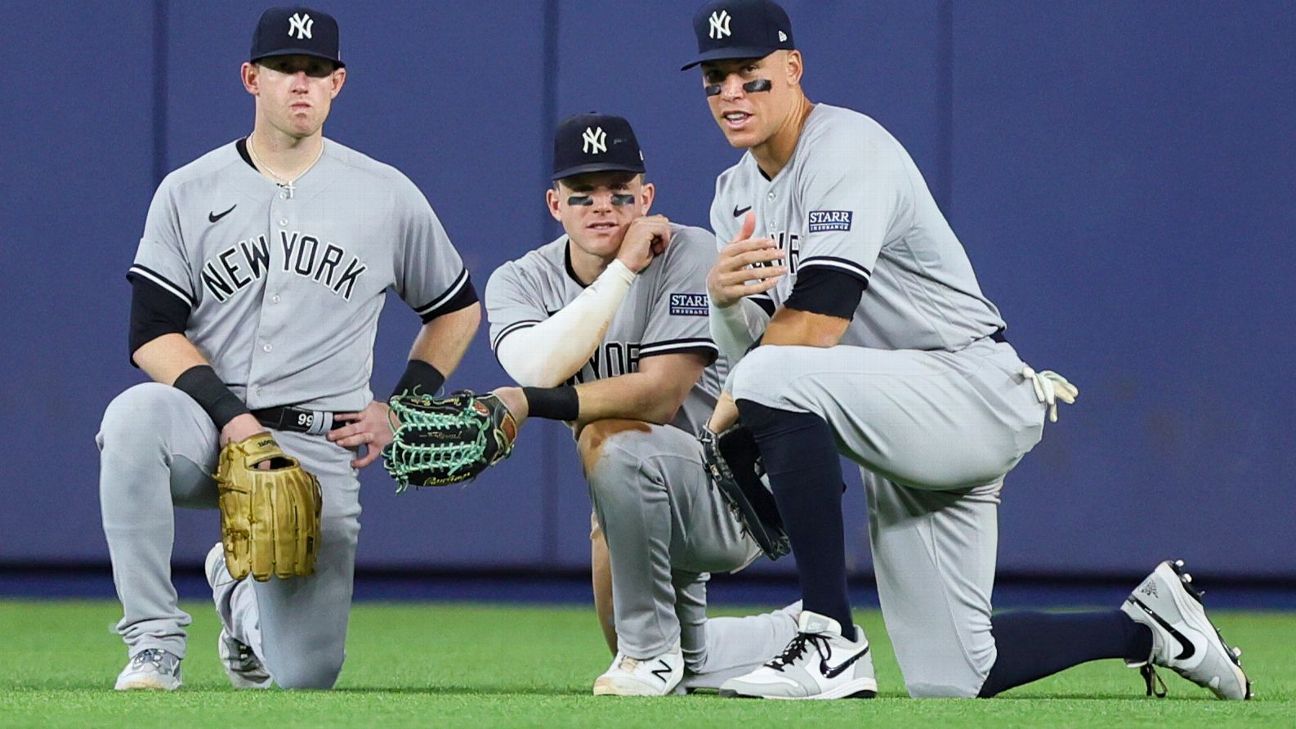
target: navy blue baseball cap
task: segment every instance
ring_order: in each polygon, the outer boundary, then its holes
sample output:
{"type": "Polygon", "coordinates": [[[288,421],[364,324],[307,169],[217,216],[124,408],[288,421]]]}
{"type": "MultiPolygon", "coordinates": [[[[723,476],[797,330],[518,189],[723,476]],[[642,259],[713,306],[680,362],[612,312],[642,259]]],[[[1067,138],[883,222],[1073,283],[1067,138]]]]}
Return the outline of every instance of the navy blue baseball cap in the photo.
{"type": "Polygon", "coordinates": [[[272,7],[262,14],[253,35],[249,60],[253,62],[273,56],[306,55],[331,61],[338,67],[346,66],[340,59],[338,26],[334,17],[325,12],[300,6],[292,7],[272,7]]]}
{"type": "Polygon", "coordinates": [[[645,169],[642,152],[629,122],[622,117],[591,112],[567,117],[557,127],[554,139],[553,172],[552,179],[557,180],[586,173],[605,171],[620,171],[643,173],[645,169]]]}
{"type": "Polygon", "coordinates": [[[762,58],[777,50],[794,50],[790,19],[783,8],[771,0],[718,0],[705,4],[694,17],[693,25],[698,45],[698,56],[680,69],[685,70],[707,61],[747,58],[762,58]]]}

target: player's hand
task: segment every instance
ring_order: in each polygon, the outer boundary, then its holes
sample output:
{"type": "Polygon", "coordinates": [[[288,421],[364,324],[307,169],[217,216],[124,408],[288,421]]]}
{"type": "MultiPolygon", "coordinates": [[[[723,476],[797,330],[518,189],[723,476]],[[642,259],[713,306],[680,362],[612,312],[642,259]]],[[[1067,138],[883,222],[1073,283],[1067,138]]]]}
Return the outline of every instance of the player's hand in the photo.
{"type": "Polygon", "coordinates": [[[726,308],[733,305],[743,298],[771,290],[787,272],[787,266],[775,264],[784,259],[784,254],[777,246],[772,238],[752,238],[755,227],[755,213],[748,212],[735,238],[721,250],[719,257],[708,274],[707,285],[711,301],[719,308],[726,308]]]}
{"type": "Polygon", "coordinates": [[[358,469],[367,466],[379,457],[383,448],[393,440],[393,427],[398,426],[389,415],[389,407],[386,403],[373,401],[360,412],[342,413],[335,415],[335,428],[327,433],[327,439],[345,448],[354,449],[363,446],[368,450],[362,456],[351,461],[351,466],[358,469]],[[340,421],[343,425],[337,426],[340,421]]]}
{"type": "Polygon", "coordinates": [[[711,416],[708,421],[706,426],[712,433],[722,433],[735,425],[739,419],[739,412],[731,393],[722,391],[717,399],[716,405],[711,416]]]}
{"type": "Polygon", "coordinates": [[[219,446],[222,448],[230,442],[240,442],[254,435],[268,431],[251,413],[245,413],[231,419],[223,428],[219,436],[219,446]]]}
{"type": "Polygon", "coordinates": [[[491,392],[503,403],[513,417],[516,427],[520,428],[529,415],[529,403],[521,387],[500,387],[491,392]]]}
{"type": "Polygon", "coordinates": [[[625,233],[617,258],[634,273],[638,273],[645,269],[655,257],[665,252],[671,237],[670,221],[663,215],[652,215],[638,218],[631,222],[625,233]]]}
{"type": "MultiPolygon", "coordinates": [[[[232,442],[238,443],[254,435],[268,431],[251,413],[245,413],[230,420],[221,431],[219,438],[219,445],[222,449],[228,444],[232,442]]],[[[255,465],[259,470],[270,470],[271,462],[267,460],[255,465]]]]}

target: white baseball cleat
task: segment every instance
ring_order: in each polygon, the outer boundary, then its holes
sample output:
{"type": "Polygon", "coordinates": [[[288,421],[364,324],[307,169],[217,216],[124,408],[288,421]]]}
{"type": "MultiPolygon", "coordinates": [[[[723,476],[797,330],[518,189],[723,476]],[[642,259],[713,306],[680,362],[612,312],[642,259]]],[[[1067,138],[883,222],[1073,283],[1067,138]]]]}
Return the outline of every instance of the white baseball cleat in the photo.
{"type": "Polygon", "coordinates": [[[808,611],[802,611],[798,623],[798,633],[780,655],[750,673],[727,681],[720,686],[720,696],[797,700],[818,700],[848,698],[873,698],[877,691],[877,684],[868,642],[862,630],[856,625],[858,640],[852,641],[842,637],[840,624],[831,618],[808,611]]]}
{"type": "Polygon", "coordinates": [[[239,583],[228,572],[222,543],[218,542],[208,553],[205,562],[205,569],[207,580],[213,591],[213,597],[222,626],[218,641],[218,654],[232,686],[237,689],[262,689],[271,687],[271,676],[250,646],[232,637],[231,628],[225,617],[230,611],[229,604],[230,594],[239,583]]]}
{"type": "Polygon", "coordinates": [[[1165,696],[1164,683],[1158,691],[1153,684],[1160,682],[1153,665],[1169,668],[1188,680],[1212,691],[1218,698],[1240,700],[1252,698],[1251,685],[1239,661],[1240,649],[1228,646],[1205,612],[1199,591],[1192,586],[1190,575],[1183,571],[1183,561],[1163,561],[1130,595],[1122,606],[1122,611],[1139,623],[1148,626],[1153,635],[1153,646],[1149,660],[1128,662],[1127,666],[1140,668],[1147,683],[1149,695],[1165,696]]]}
{"type": "Polygon", "coordinates": [[[678,643],[670,651],[651,658],[637,659],[618,652],[608,670],[596,679],[593,686],[593,695],[632,696],[662,696],[674,693],[684,675],[684,661],[678,643]]]}
{"type": "Polygon", "coordinates": [[[174,691],[182,685],[180,666],[181,659],[167,650],[154,648],[141,650],[132,657],[117,678],[114,689],[119,691],[136,690],[151,690],[174,691]]]}

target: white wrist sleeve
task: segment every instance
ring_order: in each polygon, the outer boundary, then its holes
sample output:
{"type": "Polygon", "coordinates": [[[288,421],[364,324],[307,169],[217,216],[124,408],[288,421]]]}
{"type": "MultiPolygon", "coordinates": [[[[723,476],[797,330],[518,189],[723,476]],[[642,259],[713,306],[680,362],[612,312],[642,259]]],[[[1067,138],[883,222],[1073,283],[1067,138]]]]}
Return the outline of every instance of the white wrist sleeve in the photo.
{"type": "Polygon", "coordinates": [[[732,368],[764,331],[770,320],[770,316],[757,304],[749,298],[744,298],[732,306],[725,308],[716,307],[713,303],[709,304],[709,324],[712,338],[732,368]]]}
{"type": "Polygon", "coordinates": [[[539,324],[512,332],[497,343],[496,356],[506,371],[519,385],[535,387],[555,387],[571,377],[585,365],[603,339],[611,321],[636,277],[621,261],[615,259],[597,279],[575,299],[555,314],[539,324]]]}

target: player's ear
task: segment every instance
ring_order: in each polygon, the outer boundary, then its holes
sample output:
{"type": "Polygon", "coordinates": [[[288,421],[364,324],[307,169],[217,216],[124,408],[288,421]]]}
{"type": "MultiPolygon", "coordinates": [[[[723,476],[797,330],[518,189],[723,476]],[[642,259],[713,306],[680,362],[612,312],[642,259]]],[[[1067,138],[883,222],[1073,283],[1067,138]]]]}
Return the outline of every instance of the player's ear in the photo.
{"type": "Polygon", "coordinates": [[[546,201],[548,209],[552,217],[557,221],[561,222],[561,216],[559,206],[560,200],[558,187],[556,186],[560,183],[557,183],[546,190],[546,201]]]}
{"type": "Polygon", "coordinates": [[[791,50],[786,52],[785,67],[788,83],[792,86],[798,86],[804,71],[803,58],[799,50],[791,50]]]}
{"type": "Polygon", "coordinates": [[[340,67],[335,69],[331,76],[332,85],[331,98],[336,98],[343,86],[347,77],[346,67],[340,67]]]}
{"type": "Polygon", "coordinates": [[[259,90],[259,68],[256,64],[249,62],[245,62],[241,65],[240,72],[241,79],[245,89],[251,95],[257,95],[259,90]]]}
{"type": "Polygon", "coordinates": [[[650,182],[643,182],[640,195],[641,205],[641,214],[647,215],[655,199],[655,186],[650,182]]]}

